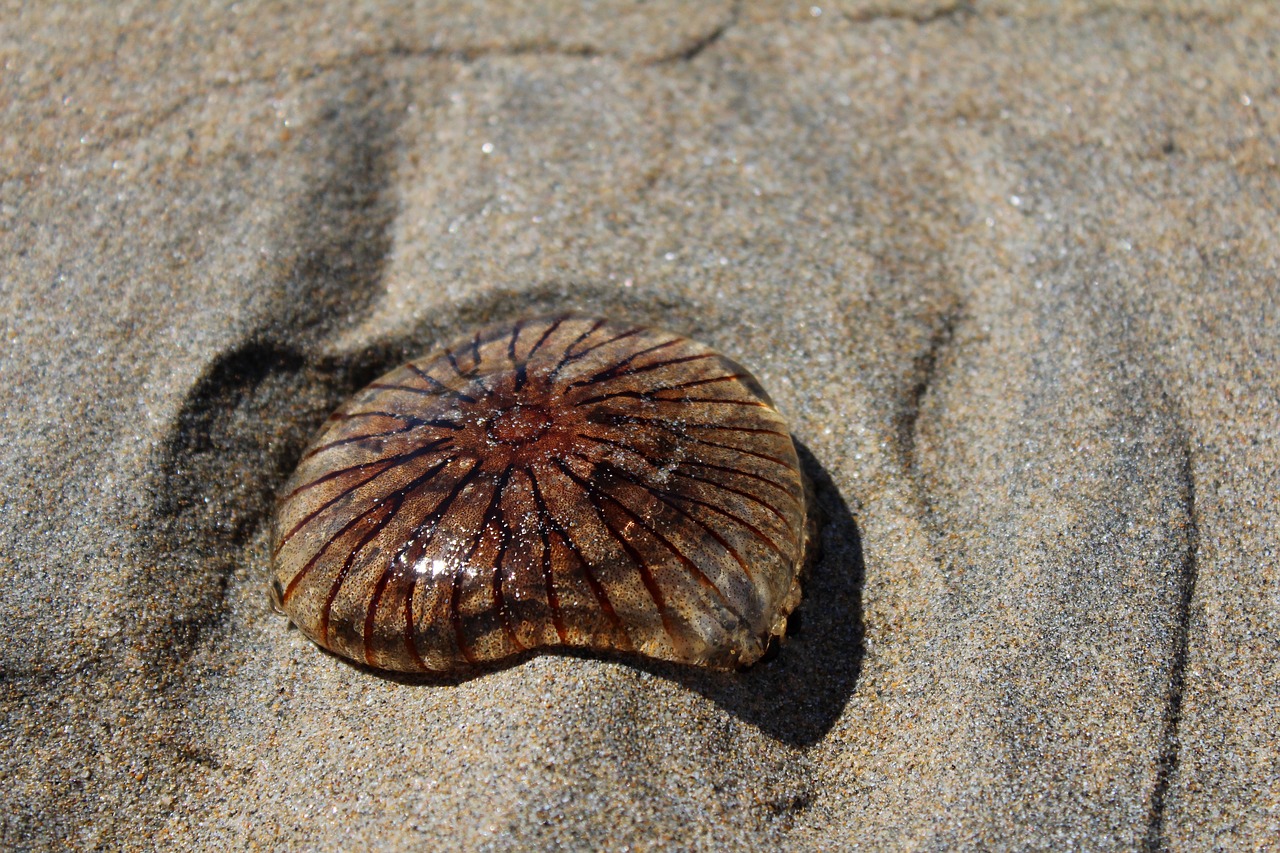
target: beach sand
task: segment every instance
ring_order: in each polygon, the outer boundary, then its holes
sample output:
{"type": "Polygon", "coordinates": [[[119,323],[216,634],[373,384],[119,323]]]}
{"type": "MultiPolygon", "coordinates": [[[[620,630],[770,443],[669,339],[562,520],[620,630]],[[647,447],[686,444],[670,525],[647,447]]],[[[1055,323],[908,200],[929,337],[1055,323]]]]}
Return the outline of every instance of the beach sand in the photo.
{"type": "Polygon", "coordinates": [[[0,20],[0,257],[4,334],[0,355],[0,559],[7,581],[0,607],[0,847],[45,849],[637,849],[1265,848],[1280,839],[1280,215],[1280,24],[1266,2],[1011,2],[600,3],[228,4],[208,12],[170,1],[138,6],[14,4],[0,20]],[[793,634],[768,661],[737,675],[553,654],[452,684],[407,683],[357,668],[317,649],[269,607],[267,525],[275,493],[325,414],[377,373],[483,322],[567,308],[652,323],[705,341],[752,368],[790,419],[828,520],[793,634]]]}

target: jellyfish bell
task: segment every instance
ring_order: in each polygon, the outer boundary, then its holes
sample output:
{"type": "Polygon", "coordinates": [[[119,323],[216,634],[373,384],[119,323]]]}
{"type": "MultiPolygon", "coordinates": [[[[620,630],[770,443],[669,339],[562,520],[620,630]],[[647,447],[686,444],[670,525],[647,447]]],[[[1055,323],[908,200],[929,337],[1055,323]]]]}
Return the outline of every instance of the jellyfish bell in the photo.
{"type": "Polygon", "coordinates": [[[786,422],[747,369],[700,343],[668,332],[589,317],[561,316],[490,326],[393,370],[353,396],[326,421],[283,490],[273,528],[273,600],[314,642],[352,660],[389,670],[447,672],[498,662],[529,650],[572,647],[723,668],[747,666],[760,658],[800,599],[799,578],[812,532],[804,479],[786,422]]]}

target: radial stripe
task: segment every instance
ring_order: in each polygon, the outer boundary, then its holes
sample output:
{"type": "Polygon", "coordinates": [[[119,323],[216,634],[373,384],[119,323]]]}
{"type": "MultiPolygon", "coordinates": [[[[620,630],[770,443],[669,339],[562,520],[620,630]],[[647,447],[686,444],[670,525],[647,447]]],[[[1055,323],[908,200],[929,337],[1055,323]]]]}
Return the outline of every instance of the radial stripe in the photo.
{"type": "Polygon", "coordinates": [[[788,557],[774,540],[753,524],[724,508],[716,506],[706,501],[676,492],[661,490],[676,500],[697,504],[725,517],[729,518],[751,532],[781,557],[788,557]]]}
{"type": "MultiPolygon", "coordinates": [[[[413,386],[396,383],[384,383],[376,382],[370,384],[367,388],[392,391],[398,391],[431,397],[441,397],[450,396],[431,389],[418,388],[413,386]]],[[[456,396],[460,396],[453,392],[456,396]]]]}
{"type": "Polygon", "coordinates": [[[373,459],[351,464],[331,471],[297,487],[283,497],[285,501],[291,499],[299,494],[349,473],[363,469],[369,466],[384,463],[398,463],[410,460],[431,451],[442,447],[453,439],[450,437],[444,437],[430,444],[390,456],[373,459]]]}
{"type": "MultiPolygon", "coordinates": [[[[501,506],[501,494],[496,503],[497,508],[496,517],[500,531],[500,538],[498,552],[494,559],[494,569],[493,590],[495,606],[500,617],[501,623],[508,640],[517,651],[523,651],[525,647],[516,634],[512,621],[513,614],[506,602],[503,590],[503,562],[506,556],[511,536],[511,532],[501,506]]],[[[512,470],[509,468],[504,471],[500,492],[504,490],[508,482],[512,470]]]]}
{"type": "Polygon", "coordinates": [[[396,429],[372,433],[366,433],[335,440],[312,448],[303,455],[302,461],[309,459],[327,450],[377,438],[386,438],[404,434],[418,428],[416,424],[408,423],[396,429]]]}
{"type": "Polygon", "coordinates": [[[416,666],[421,671],[432,671],[432,667],[428,667],[418,651],[415,634],[415,623],[413,617],[413,591],[416,584],[416,577],[411,577],[408,593],[405,597],[404,617],[405,621],[404,640],[405,648],[416,666]]]}
{"type": "Polygon", "coordinates": [[[584,575],[600,607],[616,630],[617,634],[631,645],[630,635],[621,619],[618,615],[602,583],[595,576],[590,563],[566,529],[549,509],[538,486],[534,468],[530,467],[528,471],[533,487],[535,500],[539,508],[541,518],[554,527],[554,530],[578,559],[584,575]]]}
{"type": "Polygon", "coordinates": [[[800,503],[800,499],[786,486],[764,476],[730,466],[722,465],[694,460],[685,460],[683,464],[720,471],[730,474],[749,478],[767,485],[783,493],[794,502],[800,503]]]}
{"type": "MultiPolygon", "coordinates": [[[[567,644],[567,636],[553,577],[550,539],[545,524],[539,524],[538,531],[542,546],[541,565],[545,589],[547,595],[548,607],[557,636],[562,644],[567,644]]],[[[530,480],[535,499],[535,504],[540,514],[540,520],[545,519],[541,498],[531,469],[525,473],[530,480]]]]}
{"type": "MultiPolygon", "coordinates": [[[[729,466],[725,466],[685,459],[680,462],[681,465],[690,465],[717,470],[752,478],[769,485],[784,493],[794,501],[799,503],[798,499],[783,485],[764,477],[729,466]]],[[[593,441],[610,445],[635,454],[657,469],[663,467],[659,462],[647,456],[634,447],[614,440],[578,432],[580,437],[593,441]]],[[[683,474],[677,469],[674,473],[679,476],[689,476],[700,481],[727,487],[717,481],[706,480],[687,474],[683,474]]],[[[770,509],[785,523],[785,519],[778,511],[768,504],[753,497],[753,499],[770,509]]],[[[730,487],[729,491],[739,491],[730,487]]]]}
{"type": "Polygon", "coordinates": [[[721,404],[765,408],[773,408],[759,401],[735,399],[706,398],[678,397],[674,398],[654,397],[650,392],[632,391],[619,391],[573,403],[576,407],[600,402],[604,400],[615,398],[622,398],[639,399],[654,403],[668,403],[691,404],[696,403],[721,404]]]}
{"type": "MultiPolygon", "coordinates": [[[[480,469],[481,465],[477,461],[455,484],[450,492],[415,529],[403,545],[391,559],[392,563],[401,560],[418,539],[427,526],[442,519],[462,491],[480,469]]],[[[412,612],[412,604],[419,575],[416,570],[411,570],[409,584],[405,594],[406,604],[406,624],[405,635],[406,647],[410,654],[423,670],[428,669],[423,661],[417,648],[412,612]]],[[[427,539],[421,546],[423,555],[433,542],[440,527],[436,526],[431,529],[427,539]]]]}
{"type": "MultiPolygon", "coordinates": [[[[672,473],[676,476],[702,483],[739,495],[763,507],[775,515],[783,522],[784,526],[788,524],[786,519],[777,509],[757,497],[728,485],[720,482],[699,477],[677,469],[672,473]]],[[[673,492],[666,492],[676,499],[692,501],[726,515],[743,524],[747,524],[737,517],[704,501],[673,492]]],[[[651,465],[658,467],[657,463],[632,448],[631,452],[635,453],[651,465]]],[[[782,551],[769,539],[771,546],[781,555],[782,551]]],[[[755,526],[747,525],[754,530],[755,526]]],[[[584,435],[583,437],[592,438],[584,435]]]]}
{"type": "MultiPolygon", "coordinates": [[[[395,457],[389,457],[369,463],[343,469],[335,475],[386,462],[390,463],[366,479],[344,489],[329,499],[295,524],[277,543],[276,553],[307,523],[342,498],[374,480],[387,471],[396,467],[398,463],[405,463],[414,458],[425,455],[436,450],[449,449],[446,445],[450,439],[442,439],[431,445],[425,445],[411,452],[395,457]]],[[[335,478],[326,474],[325,476],[293,491],[288,497],[292,497],[307,488],[335,478]]]]}
{"type": "MultiPolygon", "coordinates": [[[[790,439],[790,434],[783,431],[765,428],[691,422],[682,419],[678,421],[680,428],[689,429],[712,429],[736,431],[757,434],[767,434],[790,439]]],[[[672,422],[661,419],[649,418],[641,416],[609,413],[608,422],[617,425],[626,423],[637,424],[651,424],[670,431],[675,429],[672,422]]]]}
{"type": "Polygon", "coordinates": [[[510,468],[504,470],[494,487],[493,493],[474,538],[466,553],[455,564],[455,569],[451,576],[450,616],[459,648],[464,658],[470,663],[474,664],[476,660],[465,635],[460,608],[460,591],[459,576],[463,567],[469,564],[471,559],[480,546],[492,520],[492,515],[499,502],[510,473],[510,468]]]}
{"type": "MultiPolygon", "coordinates": [[[[376,505],[350,520],[317,551],[290,581],[282,596],[282,603],[286,603],[299,582],[314,566],[317,561],[330,547],[381,505],[376,505]]],[[[421,475],[406,486],[398,493],[402,494],[415,489],[437,472],[430,470],[425,474],[421,475]]]]}
{"type": "MultiPolygon", "coordinates": [[[[370,603],[367,608],[363,638],[366,662],[373,665],[371,644],[375,615],[386,587],[394,573],[396,563],[396,559],[388,559],[386,564],[374,588],[370,603]]],[[[459,457],[455,456],[441,461],[426,475],[432,478],[459,457]]]]}
{"type": "Polygon", "coordinates": [[[449,397],[473,404],[477,402],[477,399],[449,387],[437,379],[431,376],[412,362],[408,362],[405,366],[440,393],[441,397],[449,397]]]}
{"type": "Polygon", "coordinates": [[[602,524],[623,549],[636,568],[644,585],[656,607],[665,632],[673,644],[678,648],[688,644],[686,640],[679,636],[673,625],[673,621],[664,597],[660,588],[641,555],[636,551],[633,545],[622,536],[621,532],[614,528],[606,517],[602,505],[592,497],[599,495],[591,485],[572,471],[564,460],[558,459],[554,462],[562,472],[579,485],[587,496],[589,504],[602,524]]]}
{"type": "Polygon", "coordinates": [[[330,642],[330,625],[332,606],[351,569],[359,554],[385,527],[398,512],[403,502],[403,494],[388,502],[378,505],[378,509],[388,508],[385,516],[371,526],[355,547],[351,549],[331,587],[321,611],[319,633],[326,645],[330,642]]]}
{"type": "Polygon", "coordinates": [[[693,474],[677,470],[673,472],[675,476],[694,481],[703,483],[740,496],[759,505],[773,514],[786,526],[788,524],[787,520],[779,510],[764,500],[747,492],[724,483],[706,478],[699,477],[693,474]]]}
{"type": "Polygon", "coordinates": [[[454,352],[450,349],[445,349],[445,355],[450,365],[458,377],[465,379],[470,378],[462,370],[457,360],[454,352]]]}
{"type": "Polygon", "coordinates": [[[531,361],[536,353],[539,351],[545,342],[562,324],[568,318],[560,317],[554,320],[543,333],[542,335],[534,345],[526,357],[526,362],[531,361]]]}
{"type": "MultiPolygon", "coordinates": [[[[688,388],[723,382],[742,378],[743,374],[728,375],[692,381],[675,385],[661,386],[656,386],[644,391],[629,390],[620,392],[607,392],[579,401],[574,405],[585,405],[599,402],[621,396],[637,396],[641,399],[658,400],[662,399],[679,401],[679,398],[660,398],[656,395],[669,391],[682,390],[688,388]]],[[[628,377],[610,377],[614,378],[630,378],[628,377]]]]}
{"type": "Polygon", "coordinates": [[[416,421],[394,430],[350,436],[332,441],[315,447],[301,457],[304,461],[326,450],[371,439],[389,437],[403,434],[424,426],[441,428],[456,432],[462,429],[460,425],[445,421],[431,421],[416,421]]]}
{"type": "Polygon", "coordinates": [[[789,471],[794,470],[794,463],[769,454],[762,453],[738,446],[723,444],[707,440],[689,437],[689,440],[702,445],[728,450],[762,459],[776,464],[789,471]]]}
{"type": "Polygon", "coordinates": [[[689,435],[680,427],[701,426],[682,423],[678,426],[668,422],[646,419],[646,423],[663,430],[688,442],[734,451],[776,463],[788,470],[792,470],[794,466],[792,462],[767,454],[757,452],[740,446],[723,444],[689,435]]]}
{"type": "Polygon", "coordinates": [[[567,364],[581,356],[573,354],[573,349],[579,344],[600,328],[605,325],[605,320],[596,320],[588,329],[580,334],[569,346],[565,348],[564,353],[561,359],[548,376],[548,383],[553,382],[557,378],[561,371],[567,364]]]}
{"type": "Polygon", "coordinates": [[[527,380],[527,359],[523,361],[517,358],[516,349],[520,334],[524,327],[524,321],[519,321],[513,328],[507,350],[508,356],[516,373],[514,387],[517,392],[521,390],[527,380]]]}
{"type": "Polygon", "coordinates": [[[418,421],[419,419],[405,414],[379,410],[363,410],[365,411],[347,412],[337,411],[330,415],[328,421],[340,421],[363,417],[383,417],[405,421],[418,421]]]}
{"type": "MultiPolygon", "coordinates": [[[[617,496],[601,489],[597,493],[617,506],[639,526],[660,543],[674,556],[680,561],[701,586],[711,591],[720,601],[723,607],[740,620],[746,622],[745,618],[730,603],[724,594],[698,567],[684,552],[664,535],[649,525],[617,496]]],[[[626,481],[633,482],[631,477],[625,476],[626,481]]]]}
{"type": "MultiPolygon", "coordinates": [[[[566,360],[570,363],[581,359],[593,352],[622,340],[632,337],[643,332],[644,328],[636,327],[607,339],[587,347],[579,352],[574,354],[566,360]]],[[[568,387],[573,387],[574,382],[568,387]]]]}
{"type": "MultiPolygon", "coordinates": [[[[646,373],[663,368],[696,361],[719,357],[718,353],[703,353],[646,364],[638,367],[629,367],[613,374],[590,382],[572,384],[594,384],[598,382],[610,381],[618,379],[631,379],[642,373],[646,373]]],[[[663,389],[650,389],[647,393],[656,393],[663,389]]]]}
{"type": "Polygon", "coordinates": [[[723,548],[740,566],[749,581],[755,580],[749,565],[739,553],[720,533],[687,510],[672,501],[663,490],[658,489],[619,467],[605,462],[599,462],[598,465],[611,473],[644,490],[686,519],[701,528],[704,532],[717,541],[723,548]]]}
{"type": "Polygon", "coordinates": [[[629,376],[641,371],[630,367],[636,358],[662,350],[681,343],[684,340],[679,337],[636,351],[619,361],[589,377],[570,383],[568,389],[581,386],[585,386],[617,378],[629,376]]]}

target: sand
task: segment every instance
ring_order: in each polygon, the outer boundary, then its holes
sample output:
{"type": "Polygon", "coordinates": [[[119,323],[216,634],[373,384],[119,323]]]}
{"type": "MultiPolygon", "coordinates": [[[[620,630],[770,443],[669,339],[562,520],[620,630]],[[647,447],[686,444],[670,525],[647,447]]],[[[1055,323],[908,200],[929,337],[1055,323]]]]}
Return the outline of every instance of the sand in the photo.
{"type": "Polygon", "coordinates": [[[194,12],[193,5],[12,4],[0,19],[0,271],[4,332],[0,356],[0,558],[7,582],[0,608],[0,847],[41,849],[635,849],[1268,848],[1280,837],[1280,233],[1280,24],[1265,2],[1011,2],[599,3],[235,4],[194,12]],[[794,634],[770,661],[733,676],[583,657],[545,656],[454,684],[417,684],[380,677],[321,652],[269,608],[266,530],[274,494],[324,414],[372,376],[482,321],[568,308],[651,322],[704,340],[754,369],[791,421],[829,520],[794,634]]]}

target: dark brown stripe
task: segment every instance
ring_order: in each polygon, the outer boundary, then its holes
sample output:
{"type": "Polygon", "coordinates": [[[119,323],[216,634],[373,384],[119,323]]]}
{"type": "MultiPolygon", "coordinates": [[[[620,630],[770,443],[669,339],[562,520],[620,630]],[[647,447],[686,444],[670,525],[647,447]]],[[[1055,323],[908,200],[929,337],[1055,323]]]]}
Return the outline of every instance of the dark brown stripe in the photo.
{"type": "Polygon", "coordinates": [[[328,421],[338,421],[352,419],[360,417],[385,417],[405,421],[415,421],[419,419],[402,413],[397,413],[380,410],[364,410],[366,411],[348,412],[335,412],[329,416],[328,421]]]}
{"type": "MultiPolygon", "coordinates": [[[[595,463],[611,473],[644,490],[687,520],[697,525],[707,534],[718,542],[738,563],[749,580],[754,580],[753,574],[748,564],[735,548],[714,529],[682,507],[672,501],[663,490],[658,489],[619,467],[608,463],[595,463]]],[[[589,462],[586,457],[576,455],[589,462]]]]}
{"type": "MultiPolygon", "coordinates": [[[[639,395],[641,399],[656,400],[665,399],[670,400],[674,398],[660,398],[655,395],[669,391],[682,390],[693,387],[717,383],[742,378],[745,374],[733,374],[724,376],[692,381],[675,385],[665,386],[656,386],[641,392],[633,389],[624,391],[603,393],[580,401],[574,405],[583,405],[599,402],[619,396],[634,396],[639,395]]],[[[679,397],[673,399],[679,402],[679,397]]],[[[613,378],[624,378],[622,377],[609,377],[613,378]]]]}
{"type": "Polygon", "coordinates": [[[508,356],[513,365],[517,363],[516,348],[519,336],[525,324],[523,320],[518,322],[514,325],[508,346],[508,356]]]}
{"type": "Polygon", "coordinates": [[[672,473],[679,477],[706,484],[740,496],[757,504],[770,512],[781,520],[783,524],[787,526],[787,520],[779,510],[757,496],[724,483],[706,478],[699,477],[693,474],[677,470],[672,473]]]}
{"type": "MultiPolygon", "coordinates": [[[[404,557],[413,546],[419,548],[419,558],[425,555],[426,551],[435,540],[435,534],[440,532],[439,526],[432,528],[426,539],[419,542],[419,538],[426,526],[442,519],[462,491],[480,469],[480,465],[477,461],[461,477],[451,490],[417,526],[390,560],[394,564],[401,562],[405,565],[411,565],[411,561],[404,557]]],[[[411,566],[408,584],[408,588],[404,594],[404,646],[414,659],[424,670],[428,669],[417,650],[417,639],[413,633],[413,595],[417,588],[417,581],[420,577],[415,568],[411,566]]]]}
{"type": "Polygon", "coordinates": [[[467,642],[459,608],[460,588],[458,581],[459,568],[455,566],[451,586],[449,609],[448,614],[455,637],[455,641],[461,654],[468,664],[475,665],[477,661],[467,642]]]}
{"type": "MultiPolygon", "coordinates": [[[[639,421],[656,427],[674,435],[688,442],[734,451],[773,462],[789,470],[794,469],[794,463],[768,454],[759,453],[740,446],[723,444],[692,436],[685,433],[684,428],[708,426],[713,428],[734,429],[730,427],[716,427],[712,425],[688,424],[681,422],[678,426],[668,422],[653,419],[634,418],[630,421],[639,421]]],[[[784,433],[757,429],[750,432],[762,432],[787,437],[784,433]]]]}
{"type": "Polygon", "coordinates": [[[514,390],[518,392],[522,389],[527,380],[527,360],[521,360],[517,358],[516,351],[519,336],[525,324],[523,320],[514,326],[507,350],[509,359],[515,370],[515,377],[514,390]]]}
{"type": "MultiPolygon", "coordinates": [[[[725,596],[691,559],[664,535],[649,525],[638,515],[623,503],[619,497],[610,492],[599,490],[597,493],[617,506],[639,526],[660,543],[674,556],[680,561],[701,586],[710,591],[719,599],[724,608],[740,620],[745,622],[744,618],[729,602],[725,596]]],[[[644,484],[639,482],[627,472],[619,471],[621,478],[643,487],[644,484]]]]}
{"type": "Polygon", "coordinates": [[[502,559],[506,553],[508,533],[504,530],[502,544],[499,550],[499,556],[495,563],[494,569],[493,592],[496,608],[499,614],[504,633],[510,643],[517,652],[525,650],[525,647],[516,634],[512,621],[513,616],[506,602],[502,587],[503,581],[502,559]]]}
{"type": "Polygon", "coordinates": [[[353,471],[357,471],[373,465],[381,465],[384,461],[394,465],[398,462],[405,462],[435,450],[449,450],[445,445],[454,440],[448,436],[432,442],[392,456],[385,456],[375,460],[360,462],[333,470],[297,487],[279,500],[286,501],[292,500],[300,494],[322,484],[327,483],[353,471]]]}
{"type": "MultiPolygon", "coordinates": [[[[790,497],[798,503],[798,500],[786,486],[759,475],[729,466],[719,465],[691,460],[682,460],[681,465],[691,465],[718,470],[751,478],[772,486],[790,497]]],[[[634,445],[598,436],[594,436],[578,432],[577,436],[594,441],[611,445],[636,454],[655,467],[662,467],[659,463],[637,450],[634,445]]],[[[712,444],[697,439],[689,438],[693,442],[712,444]]],[[[741,448],[730,448],[724,445],[712,445],[737,450],[741,448]]]]}
{"type": "MultiPolygon", "coordinates": [[[[528,365],[545,342],[563,322],[567,318],[561,317],[553,321],[544,331],[524,359],[518,362],[515,386],[515,391],[520,391],[527,382],[527,375],[528,365]]],[[[513,362],[515,360],[514,351],[514,342],[513,340],[512,355],[513,362]]]]}
{"type": "Polygon", "coordinates": [[[686,382],[674,385],[660,386],[650,389],[649,393],[654,394],[658,394],[670,391],[683,390],[694,387],[741,379],[747,376],[746,374],[737,373],[686,382]]]}
{"type": "Polygon", "coordinates": [[[367,386],[368,389],[374,389],[405,392],[423,396],[444,398],[445,397],[455,396],[460,397],[456,392],[443,393],[428,389],[418,388],[414,386],[406,385],[395,383],[385,383],[375,382],[367,386]]]}
{"type": "Polygon", "coordinates": [[[795,463],[767,454],[747,449],[739,446],[722,444],[704,439],[689,437],[690,442],[732,451],[775,463],[788,471],[795,470],[795,463]]]}
{"type": "Polygon", "coordinates": [[[516,651],[523,651],[525,647],[518,638],[512,624],[513,615],[506,603],[502,588],[503,578],[502,565],[507,553],[511,535],[501,504],[502,496],[509,481],[513,469],[507,468],[502,474],[494,498],[482,524],[482,530],[496,520],[500,535],[498,550],[493,560],[494,572],[492,587],[495,605],[505,634],[516,651]]]}
{"type": "Polygon", "coordinates": [[[451,422],[434,420],[430,421],[415,420],[398,429],[374,433],[358,435],[332,441],[314,448],[306,453],[302,458],[304,461],[326,450],[370,439],[391,437],[391,436],[403,434],[424,426],[459,431],[463,428],[459,425],[451,422]]]}
{"type": "Polygon", "coordinates": [[[539,351],[545,342],[562,324],[568,318],[564,317],[559,317],[551,323],[531,349],[529,353],[526,357],[526,361],[531,361],[536,353],[539,351]]]}
{"type": "Polygon", "coordinates": [[[541,523],[537,526],[543,548],[542,555],[542,568],[549,609],[558,638],[562,644],[567,644],[567,636],[553,578],[551,548],[546,519],[547,513],[532,469],[525,472],[529,479],[541,523]]]}
{"type": "Polygon", "coordinates": [[[633,648],[633,644],[624,624],[616,612],[601,582],[595,577],[590,563],[564,527],[550,511],[543,498],[533,470],[531,466],[528,471],[533,487],[535,500],[539,507],[540,514],[544,522],[554,527],[555,531],[578,559],[585,577],[601,609],[614,627],[617,635],[626,642],[626,648],[633,648]]]}
{"type": "Polygon", "coordinates": [[[565,475],[578,484],[588,498],[587,502],[592,508],[604,527],[620,545],[636,568],[646,589],[651,597],[658,611],[665,632],[678,651],[686,646],[687,642],[677,631],[661,590],[643,558],[630,542],[625,539],[620,531],[611,524],[597,498],[605,496],[593,488],[589,482],[573,472],[564,460],[558,458],[554,463],[565,475]]]}
{"type": "Polygon", "coordinates": [[[446,349],[444,353],[449,363],[454,371],[460,378],[466,379],[470,378],[461,369],[455,356],[452,350],[446,349]]]}
{"type": "Polygon", "coordinates": [[[450,616],[459,650],[468,663],[475,664],[477,661],[466,637],[459,605],[461,592],[459,576],[481,545],[491,523],[494,513],[511,472],[511,468],[505,468],[495,484],[493,493],[474,538],[466,552],[456,563],[451,579],[450,616]]]}
{"type": "Polygon", "coordinates": [[[373,460],[368,460],[331,471],[296,488],[284,496],[282,500],[288,501],[299,494],[316,486],[333,480],[346,474],[366,468],[371,465],[386,463],[401,463],[442,447],[452,439],[445,437],[429,444],[398,454],[373,460]]]}
{"type": "MultiPolygon", "coordinates": [[[[372,481],[386,472],[417,457],[438,449],[449,450],[444,445],[450,440],[446,438],[440,440],[432,445],[425,445],[409,453],[343,469],[344,473],[372,465],[377,465],[385,462],[389,463],[369,477],[342,490],[303,518],[287,533],[278,542],[275,551],[277,556],[283,546],[297,533],[299,529],[314,518],[321,512],[331,506],[339,500],[372,481]]],[[[334,478],[329,475],[325,476],[295,490],[285,497],[286,501],[303,490],[303,489],[334,478]]],[[[342,472],[333,472],[335,475],[342,472]]]]}
{"type": "MultiPolygon", "coordinates": [[[[415,529],[403,545],[391,559],[392,564],[400,560],[416,542],[418,537],[428,524],[441,519],[465,486],[480,469],[480,465],[477,461],[459,480],[451,491],[415,529]]],[[[405,595],[406,609],[405,645],[407,650],[418,666],[424,671],[430,669],[425,664],[418,651],[412,616],[412,602],[420,575],[411,566],[409,574],[409,585],[405,595]]],[[[425,542],[420,543],[423,555],[433,541],[439,528],[431,529],[425,542]]]]}
{"type": "Polygon", "coordinates": [[[420,378],[429,384],[443,396],[459,399],[469,403],[473,403],[477,402],[476,398],[450,388],[421,369],[414,362],[410,362],[405,365],[420,378]]]}
{"type": "Polygon", "coordinates": [[[380,520],[372,525],[370,529],[350,551],[331,587],[321,611],[319,632],[322,644],[330,646],[329,630],[332,606],[358,555],[385,527],[388,522],[396,515],[403,502],[402,496],[397,500],[379,505],[379,509],[389,507],[387,514],[380,520]]]}
{"type": "MultiPolygon", "coordinates": [[[[357,556],[399,513],[406,499],[447,465],[452,460],[446,460],[434,468],[427,471],[397,491],[388,499],[380,503],[378,507],[389,506],[390,510],[387,515],[374,525],[371,530],[348,555],[331,588],[321,613],[320,632],[325,644],[329,643],[329,625],[332,606],[357,556]]],[[[368,635],[364,639],[367,651],[368,635]]],[[[363,516],[369,516],[368,510],[363,516]]],[[[330,544],[337,539],[330,539],[330,544]]]]}
{"type": "Polygon", "coordinates": [[[372,642],[376,612],[381,599],[387,585],[393,574],[393,565],[388,561],[374,588],[371,600],[367,610],[363,633],[364,656],[366,663],[372,666],[376,665],[373,657],[372,642]]]}
{"type": "MultiPolygon", "coordinates": [[[[704,483],[741,495],[766,508],[786,524],[786,518],[774,507],[756,496],[715,480],[710,480],[677,469],[672,472],[677,476],[704,483]]],[[[634,454],[655,468],[663,467],[659,462],[645,455],[633,446],[609,439],[578,432],[577,436],[596,442],[610,445],[634,454]]],[[[776,487],[798,504],[801,502],[782,486],[774,482],[738,469],[687,460],[681,460],[681,465],[693,465],[731,472],[758,479],[776,487]]]]}
{"type": "Polygon", "coordinates": [[[635,327],[633,328],[590,346],[573,355],[569,360],[570,362],[578,360],[601,348],[625,339],[632,337],[646,330],[642,327],[635,327]]]}
{"type": "Polygon", "coordinates": [[[724,399],[716,398],[697,398],[686,397],[673,399],[665,398],[656,398],[661,402],[665,401],[685,403],[698,403],[719,404],[749,406],[770,409],[774,408],[765,403],[755,400],[724,399]]]}
{"type": "Polygon", "coordinates": [[[416,428],[418,424],[408,423],[396,429],[373,433],[367,433],[336,440],[313,448],[304,454],[300,461],[307,460],[324,451],[337,447],[372,439],[385,438],[403,434],[416,428]]]}
{"type": "Polygon", "coordinates": [[[665,360],[632,368],[627,368],[624,373],[620,373],[618,378],[631,378],[642,373],[649,372],[670,366],[719,357],[717,353],[712,352],[665,360]]]}
{"type": "Polygon", "coordinates": [[[429,526],[441,520],[453,502],[479,471],[481,463],[477,462],[465,472],[454,485],[450,492],[436,506],[414,529],[405,542],[392,558],[393,562],[401,560],[409,562],[404,556],[412,549],[418,549],[418,557],[422,556],[431,545],[439,527],[430,530],[425,540],[418,539],[429,526]]]}
{"type": "MultiPolygon", "coordinates": [[[[682,343],[686,339],[680,338],[675,338],[632,353],[622,360],[617,362],[589,377],[569,384],[568,388],[585,386],[644,371],[647,368],[633,369],[630,366],[636,358],[682,343]]],[[[708,356],[696,356],[702,358],[708,356]]]]}
{"type": "MultiPolygon", "coordinates": [[[[394,574],[395,560],[388,560],[386,565],[375,586],[367,611],[363,636],[365,657],[367,663],[374,666],[371,643],[376,612],[382,596],[389,581],[394,574]]],[[[458,457],[450,457],[437,465],[427,476],[433,476],[458,457]]]]}
{"type": "Polygon", "coordinates": [[[417,574],[411,573],[409,586],[405,599],[405,626],[404,639],[406,650],[417,667],[422,671],[429,671],[428,667],[417,649],[415,625],[413,617],[413,594],[416,586],[417,574]]]}
{"type": "MultiPolygon", "coordinates": [[[[790,438],[790,434],[784,431],[762,428],[703,423],[689,422],[682,419],[678,422],[680,428],[712,429],[774,435],[785,438],[790,438]]],[[[617,425],[625,423],[654,425],[677,434],[684,435],[670,422],[665,420],[633,415],[617,414],[609,414],[608,422],[617,425]]]]}
{"type": "MultiPolygon", "coordinates": [[[[576,355],[572,352],[576,346],[604,325],[606,321],[601,319],[596,321],[565,348],[563,356],[548,376],[548,382],[554,382],[563,368],[570,362],[582,356],[576,355]]],[[[583,354],[591,350],[587,349],[583,354]]]]}
{"type": "Polygon", "coordinates": [[[791,490],[784,485],[763,476],[729,466],[692,460],[683,460],[682,464],[690,465],[724,472],[733,475],[743,476],[757,481],[763,484],[770,486],[786,495],[794,502],[799,505],[801,501],[791,490]]]}
{"type": "MultiPolygon", "coordinates": [[[[349,521],[334,535],[328,538],[325,543],[292,578],[281,596],[282,605],[286,603],[304,576],[312,569],[319,558],[336,542],[371,513],[378,509],[380,505],[375,505],[349,521]]],[[[436,474],[439,469],[431,469],[401,489],[398,493],[402,495],[417,488],[428,479],[436,474]]],[[[452,460],[444,460],[446,465],[452,460]]]]}
{"type": "Polygon", "coordinates": [[[750,531],[783,559],[793,559],[784,553],[776,542],[756,526],[726,509],[696,498],[677,492],[662,490],[666,494],[676,500],[697,504],[728,518],[750,531]]]}
{"type": "Polygon", "coordinates": [[[761,402],[750,400],[710,398],[696,398],[688,397],[666,398],[652,396],[650,392],[632,391],[618,391],[575,402],[573,406],[581,406],[596,403],[613,398],[626,398],[641,399],[655,403],[677,403],[681,404],[702,403],[714,403],[765,408],[773,408],[761,402]]]}

